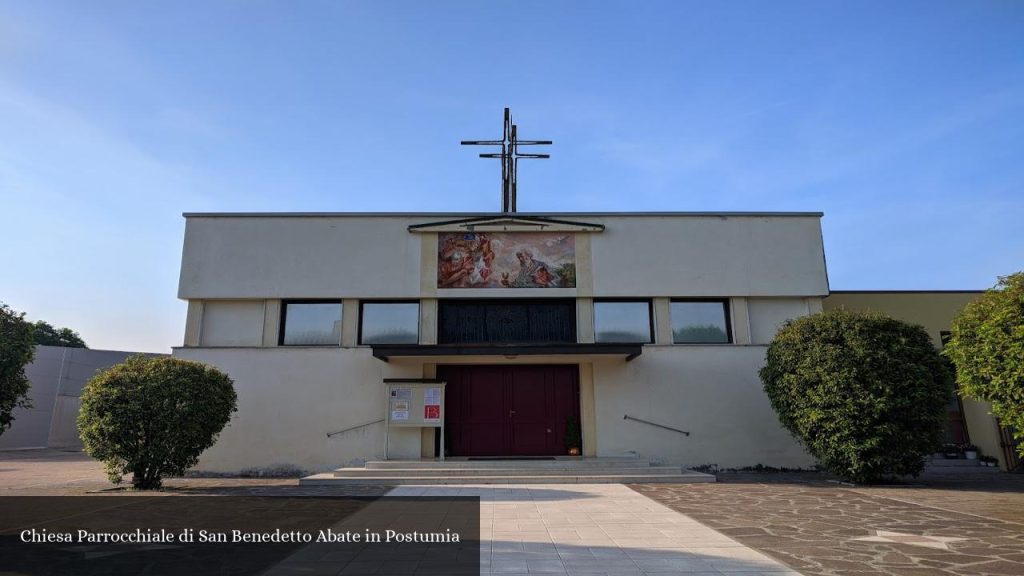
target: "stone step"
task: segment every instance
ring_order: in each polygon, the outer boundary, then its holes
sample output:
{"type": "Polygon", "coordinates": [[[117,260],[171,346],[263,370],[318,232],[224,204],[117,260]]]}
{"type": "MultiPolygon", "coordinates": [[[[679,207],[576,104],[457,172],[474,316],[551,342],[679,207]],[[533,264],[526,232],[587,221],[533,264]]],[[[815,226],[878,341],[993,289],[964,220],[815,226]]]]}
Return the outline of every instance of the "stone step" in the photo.
{"type": "Polygon", "coordinates": [[[388,475],[352,477],[338,477],[329,472],[310,476],[300,479],[300,486],[363,485],[408,485],[489,484],[556,484],[611,483],[709,483],[717,481],[713,475],[686,470],[678,474],[672,475],[642,474],[621,475],[611,474],[580,474],[560,476],[556,475],[508,476],[479,476],[399,477],[388,475]]]}
{"type": "Polygon", "coordinates": [[[621,467],[626,468],[646,467],[652,465],[648,459],[608,457],[594,458],[560,457],[553,460],[522,460],[516,459],[496,460],[485,460],[447,459],[443,461],[433,460],[403,460],[369,461],[365,463],[364,468],[381,470],[388,469],[421,469],[444,468],[453,469],[457,468],[470,469],[504,469],[508,468],[525,469],[530,469],[603,468],[621,467]]]}
{"type": "Polygon", "coordinates": [[[928,465],[932,467],[976,467],[980,468],[982,467],[980,463],[977,459],[969,460],[971,459],[957,459],[935,458],[929,461],[928,465]]]}
{"type": "Polygon", "coordinates": [[[507,466],[503,468],[434,467],[426,468],[342,468],[333,471],[335,477],[375,477],[380,476],[403,477],[450,477],[463,476],[468,478],[483,476],[547,476],[602,475],[679,475],[682,469],[678,466],[599,467],[595,466],[582,467],[568,466],[545,468],[515,468],[507,466]]]}

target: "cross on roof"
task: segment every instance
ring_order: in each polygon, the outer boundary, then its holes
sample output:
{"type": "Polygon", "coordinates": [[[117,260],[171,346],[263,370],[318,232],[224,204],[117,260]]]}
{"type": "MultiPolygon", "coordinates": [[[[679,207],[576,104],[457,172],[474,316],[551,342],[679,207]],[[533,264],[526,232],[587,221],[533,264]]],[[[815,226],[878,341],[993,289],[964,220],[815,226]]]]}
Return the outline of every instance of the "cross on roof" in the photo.
{"type": "Polygon", "coordinates": [[[480,158],[493,158],[502,160],[502,213],[516,213],[517,171],[517,163],[519,159],[548,159],[550,154],[540,154],[520,153],[518,146],[551,145],[553,141],[547,140],[519,140],[517,134],[517,127],[511,120],[510,109],[506,107],[504,111],[504,124],[502,140],[467,140],[461,141],[461,145],[472,145],[501,146],[501,152],[480,154],[480,158]]]}

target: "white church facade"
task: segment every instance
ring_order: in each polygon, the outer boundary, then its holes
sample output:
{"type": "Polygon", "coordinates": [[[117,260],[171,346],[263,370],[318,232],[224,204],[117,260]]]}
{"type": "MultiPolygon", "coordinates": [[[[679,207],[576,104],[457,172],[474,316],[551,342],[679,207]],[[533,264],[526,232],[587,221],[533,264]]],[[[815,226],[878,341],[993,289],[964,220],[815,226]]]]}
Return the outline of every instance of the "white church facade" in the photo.
{"type": "Polygon", "coordinates": [[[189,302],[184,343],[173,355],[209,363],[231,374],[239,395],[238,412],[197,468],[222,472],[287,466],[315,472],[366,460],[479,457],[547,457],[579,452],[584,456],[634,456],[681,465],[808,467],[815,463],[778,423],[756,375],[772,336],[783,321],[819,311],[829,291],[819,213],[660,213],[506,214],[231,213],[187,214],[179,296],[189,302]],[[410,416],[404,399],[388,396],[389,382],[424,382],[444,386],[443,406],[412,406],[413,419],[444,423],[426,427],[388,426],[410,416]]]}

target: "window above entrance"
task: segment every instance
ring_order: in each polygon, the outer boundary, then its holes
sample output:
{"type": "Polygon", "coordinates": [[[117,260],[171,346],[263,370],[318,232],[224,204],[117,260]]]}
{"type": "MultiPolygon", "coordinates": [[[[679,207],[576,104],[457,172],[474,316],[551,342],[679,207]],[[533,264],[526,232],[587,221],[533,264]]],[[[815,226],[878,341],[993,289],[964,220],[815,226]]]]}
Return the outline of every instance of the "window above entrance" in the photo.
{"type": "Polygon", "coordinates": [[[439,300],[438,339],[439,344],[529,344],[576,343],[576,305],[574,299],[479,299],[467,300],[439,300]]]}

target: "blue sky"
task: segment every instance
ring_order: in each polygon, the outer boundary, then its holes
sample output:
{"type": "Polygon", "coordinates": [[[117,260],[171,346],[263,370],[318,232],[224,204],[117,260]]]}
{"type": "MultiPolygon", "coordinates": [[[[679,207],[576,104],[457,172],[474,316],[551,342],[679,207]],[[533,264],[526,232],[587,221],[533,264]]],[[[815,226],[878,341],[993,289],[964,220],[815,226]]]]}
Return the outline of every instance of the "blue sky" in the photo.
{"type": "Polygon", "coordinates": [[[95,348],[165,351],[182,340],[185,306],[175,298],[185,211],[488,211],[500,208],[498,164],[457,145],[461,138],[491,138],[499,133],[502,106],[511,106],[523,138],[553,138],[552,159],[520,166],[520,211],[821,210],[832,289],[976,289],[1024,264],[1024,1],[829,2],[64,2],[0,0],[0,240],[5,248],[0,274],[0,300],[34,318],[74,328],[95,348]]]}

